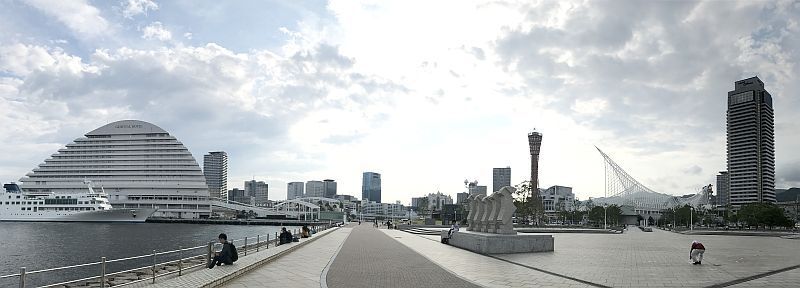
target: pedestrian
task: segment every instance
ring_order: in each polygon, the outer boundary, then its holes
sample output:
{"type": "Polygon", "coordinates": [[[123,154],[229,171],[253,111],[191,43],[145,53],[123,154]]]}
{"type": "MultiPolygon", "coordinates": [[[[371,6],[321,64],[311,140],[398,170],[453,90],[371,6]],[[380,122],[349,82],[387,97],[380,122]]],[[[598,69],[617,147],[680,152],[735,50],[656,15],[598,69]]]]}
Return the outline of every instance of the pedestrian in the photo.
{"type": "Polygon", "coordinates": [[[208,268],[211,269],[222,264],[229,265],[238,260],[238,254],[234,245],[227,241],[227,235],[223,233],[218,235],[218,240],[223,246],[220,252],[215,252],[215,255],[210,264],[209,262],[208,268]]]}
{"type": "Polygon", "coordinates": [[[301,231],[301,238],[309,238],[311,234],[311,232],[307,225],[303,225],[301,231]]]}
{"type": "Polygon", "coordinates": [[[693,261],[693,265],[700,265],[702,261],[705,250],[705,249],[704,245],[700,242],[696,240],[694,240],[691,245],[690,254],[689,258],[693,261]]]}

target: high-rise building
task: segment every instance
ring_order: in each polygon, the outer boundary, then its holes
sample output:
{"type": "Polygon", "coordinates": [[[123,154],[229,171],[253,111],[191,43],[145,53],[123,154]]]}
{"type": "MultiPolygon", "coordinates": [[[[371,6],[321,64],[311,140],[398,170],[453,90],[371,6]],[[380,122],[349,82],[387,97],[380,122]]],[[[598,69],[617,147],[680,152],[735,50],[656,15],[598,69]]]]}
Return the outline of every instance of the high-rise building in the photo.
{"type": "Polygon", "coordinates": [[[321,181],[311,180],[313,181],[307,181],[306,183],[305,190],[305,197],[324,197],[325,195],[325,188],[323,182],[321,181]]]}
{"type": "Polygon", "coordinates": [[[511,186],[511,167],[506,167],[504,168],[493,168],[493,192],[497,192],[504,187],[511,186]]]}
{"type": "Polygon", "coordinates": [[[218,151],[214,152],[210,152],[204,156],[204,167],[203,171],[209,190],[210,197],[213,197],[223,199],[228,199],[227,194],[228,191],[227,186],[228,156],[226,152],[222,151],[218,151]]]}
{"type": "Polygon", "coordinates": [[[247,195],[253,197],[254,201],[253,205],[262,206],[267,205],[268,199],[268,184],[262,181],[251,180],[245,182],[245,190],[247,195]]]}
{"type": "Polygon", "coordinates": [[[467,198],[468,198],[470,194],[466,192],[460,192],[462,193],[457,193],[457,203],[455,204],[466,204],[467,202],[467,198]]]}
{"type": "Polygon", "coordinates": [[[337,183],[333,180],[329,179],[325,179],[324,181],[323,179],[323,190],[324,190],[323,194],[325,198],[329,198],[334,199],[337,194],[337,183]]]}
{"type": "Polygon", "coordinates": [[[542,140],[542,134],[535,131],[528,134],[528,138],[530,150],[531,160],[531,175],[530,179],[532,191],[537,191],[538,187],[538,167],[539,157],[542,140]]]}
{"type": "Polygon", "coordinates": [[[364,172],[362,179],[362,200],[367,200],[379,203],[381,202],[381,174],[373,172],[364,172]]]}
{"type": "Polygon", "coordinates": [[[485,196],[488,195],[487,192],[487,186],[483,186],[479,185],[477,180],[470,182],[468,180],[464,180],[467,185],[468,193],[470,195],[477,194],[485,196]]]}
{"type": "Polygon", "coordinates": [[[729,177],[729,204],[735,208],[748,203],[772,203],[776,201],[774,188],[775,182],[774,119],[772,97],[764,88],[764,84],[757,76],[747,79],[736,81],[734,90],[728,92],[727,118],[727,161],[729,177]]]}
{"type": "Polygon", "coordinates": [[[729,175],[727,171],[720,171],[716,177],[717,193],[716,201],[717,201],[716,205],[720,208],[724,209],[729,203],[729,175]]]}
{"type": "Polygon", "coordinates": [[[253,197],[247,195],[246,191],[238,188],[236,188],[229,190],[226,194],[229,201],[232,201],[245,204],[252,204],[254,201],[253,197]]]}
{"type": "Polygon", "coordinates": [[[304,184],[306,183],[300,182],[291,182],[287,184],[287,200],[290,200],[304,197],[304,184]]]}
{"type": "Polygon", "coordinates": [[[203,172],[190,151],[174,136],[154,124],[137,120],[122,120],[105,125],[87,133],[53,154],[30,173],[20,179],[22,183],[21,187],[24,192],[34,192],[62,194],[87,193],[87,187],[84,181],[89,180],[95,188],[102,187],[107,194],[110,202],[115,208],[157,207],[158,211],[152,216],[159,217],[190,218],[209,217],[211,210],[208,199],[209,191],[203,172]]]}
{"type": "Polygon", "coordinates": [[[412,197],[411,207],[418,208],[419,208],[424,201],[423,199],[427,199],[427,197],[412,197]]]}

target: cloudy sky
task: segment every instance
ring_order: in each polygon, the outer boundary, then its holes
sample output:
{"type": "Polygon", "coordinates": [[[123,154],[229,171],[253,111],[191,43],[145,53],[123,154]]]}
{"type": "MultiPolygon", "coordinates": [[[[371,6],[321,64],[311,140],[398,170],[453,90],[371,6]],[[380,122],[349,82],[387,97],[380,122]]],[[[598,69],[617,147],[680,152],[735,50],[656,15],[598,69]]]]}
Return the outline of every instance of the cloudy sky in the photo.
{"type": "Polygon", "coordinates": [[[0,182],[15,181],[75,138],[111,121],[137,118],[160,126],[179,138],[201,163],[204,152],[223,149],[230,154],[230,187],[243,187],[243,181],[255,178],[270,182],[270,199],[285,199],[286,182],[330,178],[338,181],[340,194],[360,195],[361,173],[368,170],[383,173],[383,200],[410,202],[411,197],[439,190],[452,195],[463,190],[463,179],[475,179],[491,187],[491,167],[512,167],[512,182],[521,182],[530,174],[526,134],[534,129],[543,133],[540,180],[543,185],[571,185],[580,199],[604,195],[603,161],[593,145],[600,147],[642,183],[659,192],[686,195],[713,181],[715,173],[725,169],[725,99],[735,80],[758,75],[775,99],[778,188],[800,186],[800,80],[800,3],[796,1],[718,1],[698,3],[685,1],[491,1],[154,1],[148,0],[94,1],[0,0],[0,134],[0,182]]]}

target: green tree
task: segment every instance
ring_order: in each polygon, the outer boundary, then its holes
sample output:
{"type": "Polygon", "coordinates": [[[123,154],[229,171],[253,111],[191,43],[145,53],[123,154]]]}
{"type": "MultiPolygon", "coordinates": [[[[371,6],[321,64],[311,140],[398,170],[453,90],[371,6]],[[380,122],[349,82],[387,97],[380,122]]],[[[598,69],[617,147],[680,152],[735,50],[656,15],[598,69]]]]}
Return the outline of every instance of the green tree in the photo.
{"type": "Polygon", "coordinates": [[[591,208],[588,213],[588,217],[589,221],[593,223],[597,226],[601,226],[603,225],[604,217],[604,208],[601,206],[595,206],[591,208]]]}
{"type": "Polygon", "coordinates": [[[515,186],[516,190],[514,203],[517,208],[517,215],[534,222],[538,225],[544,218],[544,208],[538,191],[535,187],[531,187],[530,181],[523,181],[523,182],[515,186]]]}
{"type": "Polygon", "coordinates": [[[424,217],[422,218],[427,218],[426,215],[426,214],[428,210],[429,202],[427,197],[422,197],[418,203],[417,212],[420,215],[424,217]]]}
{"type": "Polygon", "coordinates": [[[622,214],[622,211],[620,206],[616,205],[609,205],[607,208],[607,221],[609,224],[613,223],[613,225],[619,225],[619,219],[622,214]]]}

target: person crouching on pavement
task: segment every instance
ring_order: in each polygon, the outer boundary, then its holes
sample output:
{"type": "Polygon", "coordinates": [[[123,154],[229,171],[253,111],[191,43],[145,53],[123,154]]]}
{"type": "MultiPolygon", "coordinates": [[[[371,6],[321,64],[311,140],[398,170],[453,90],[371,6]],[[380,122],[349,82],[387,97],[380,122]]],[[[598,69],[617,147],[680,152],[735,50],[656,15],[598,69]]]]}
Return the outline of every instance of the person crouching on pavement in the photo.
{"type": "Polygon", "coordinates": [[[705,248],[703,244],[696,240],[692,242],[692,243],[690,251],[690,258],[693,262],[694,265],[700,265],[702,261],[704,252],[705,252],[705,248]]]}

